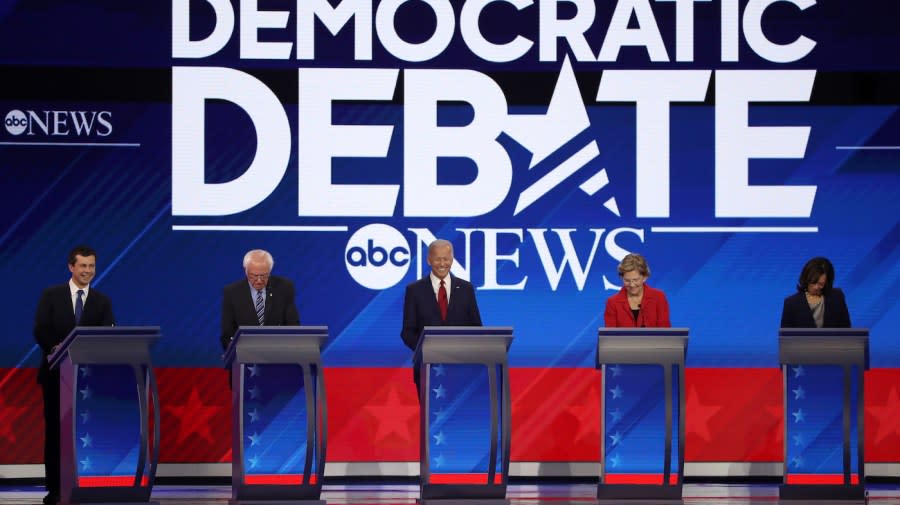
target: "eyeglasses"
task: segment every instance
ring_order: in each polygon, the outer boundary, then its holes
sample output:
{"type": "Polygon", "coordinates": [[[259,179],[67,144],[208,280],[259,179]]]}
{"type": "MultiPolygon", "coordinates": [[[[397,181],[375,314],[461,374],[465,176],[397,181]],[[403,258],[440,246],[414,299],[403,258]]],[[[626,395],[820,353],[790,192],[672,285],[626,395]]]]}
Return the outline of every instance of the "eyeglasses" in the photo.
{"type": "Polygon", "coordinates": [[[641,277],[634,279],[630,279],[622,278],[623,284],[626,285],[638,286],[642,284],[644,280],[642,277],[641,277]]]}
{"type": "Polygon", "coordinates": [[[253,274],[247,273],[247,278],[251,280],[266,280],[270,277],[270,273],[260,274],[253,274]]]}

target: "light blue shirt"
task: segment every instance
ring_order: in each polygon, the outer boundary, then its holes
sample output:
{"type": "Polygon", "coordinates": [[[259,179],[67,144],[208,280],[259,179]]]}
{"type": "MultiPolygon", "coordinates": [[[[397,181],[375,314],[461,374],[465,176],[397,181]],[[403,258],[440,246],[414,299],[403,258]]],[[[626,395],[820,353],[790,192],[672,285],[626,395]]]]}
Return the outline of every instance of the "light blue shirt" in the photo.
{"type": "MultiPolygon", "coordinates": [[[[257,295],[257,291],[248,280],[248,284],[250,291],[251,297],[255,306],[256,299],[257,295]]],[[[267,294],[265,286],[263,289],[259,291],[262,295],[263,301],[265,305],[266,296],[267,294]]]]}

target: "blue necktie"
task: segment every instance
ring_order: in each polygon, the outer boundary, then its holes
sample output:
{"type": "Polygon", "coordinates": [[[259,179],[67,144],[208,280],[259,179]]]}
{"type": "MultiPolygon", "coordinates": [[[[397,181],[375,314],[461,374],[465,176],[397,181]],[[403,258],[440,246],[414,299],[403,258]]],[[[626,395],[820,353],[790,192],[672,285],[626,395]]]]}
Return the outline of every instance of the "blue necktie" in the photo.
{"type": "Polygon", "coordinates": [[[76,325],[79,325],[83,312],[83,307],[84,309],[83,300],[84,290],[80,289],[77,292],[77,298],[75,304],[75,317],[76,325]]]}
{"type": "Polygon", "coordinates": [[[262,326],[264,322],[264,303],[262,294],[261,290],[257,292],[255,303],[255,308],[259,323],[262,326]]]}

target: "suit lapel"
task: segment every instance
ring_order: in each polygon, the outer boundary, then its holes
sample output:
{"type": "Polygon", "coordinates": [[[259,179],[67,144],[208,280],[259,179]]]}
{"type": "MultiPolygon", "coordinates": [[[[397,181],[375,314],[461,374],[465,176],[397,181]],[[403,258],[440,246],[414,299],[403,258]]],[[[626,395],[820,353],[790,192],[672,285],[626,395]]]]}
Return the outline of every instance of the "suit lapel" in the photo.
{"type": "MultiPolygon", "coordinates": [[[[63,286],[59,293],[59,303],[68,316],[67,318],[71,323],[73,327],[78,323],[75,319],[74,308],[71,297],[71,293],[68,283],[63,286]]],[[[85,310],[88,308],[85,305],[85,310]]]]}

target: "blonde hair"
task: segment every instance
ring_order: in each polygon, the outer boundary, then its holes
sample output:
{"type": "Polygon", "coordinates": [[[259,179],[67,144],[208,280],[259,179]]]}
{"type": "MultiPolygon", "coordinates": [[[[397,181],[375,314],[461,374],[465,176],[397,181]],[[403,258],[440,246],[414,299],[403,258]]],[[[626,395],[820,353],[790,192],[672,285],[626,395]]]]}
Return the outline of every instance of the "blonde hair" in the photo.
{"type": "Polygon", "coordinates": [[[644,257],[639,254],[633,253],[625,256],[620,263],[617,270],[620,277],[623,277],[626,272],[636,271],[644,277],[650,277],[650,269],[644,257]]]}

